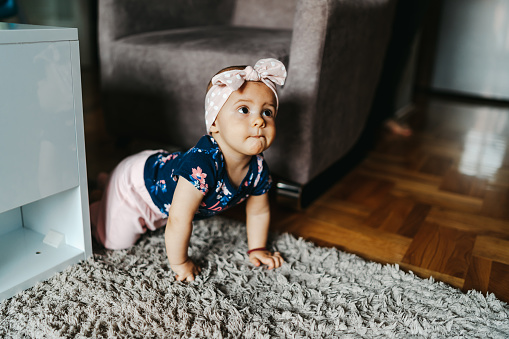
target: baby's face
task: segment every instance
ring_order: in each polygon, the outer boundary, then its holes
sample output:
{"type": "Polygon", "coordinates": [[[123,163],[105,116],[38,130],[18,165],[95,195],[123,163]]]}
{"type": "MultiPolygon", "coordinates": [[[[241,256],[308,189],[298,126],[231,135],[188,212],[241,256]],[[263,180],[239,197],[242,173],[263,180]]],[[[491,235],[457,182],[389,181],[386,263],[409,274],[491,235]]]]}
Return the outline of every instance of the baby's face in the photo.
{"type": "Polygon", "coordinates": [[[218,140],[223,152],[234,152],[245,155],[255,155],[264,151],[269,148],[273,141],[276,133],[275,118],[277,104],[275,96],[271,89],[261,82],[256,82],[248,81],[238,90],[232,93],[221,109],[216,120],[211,128],[212,135],[218,140]]]}

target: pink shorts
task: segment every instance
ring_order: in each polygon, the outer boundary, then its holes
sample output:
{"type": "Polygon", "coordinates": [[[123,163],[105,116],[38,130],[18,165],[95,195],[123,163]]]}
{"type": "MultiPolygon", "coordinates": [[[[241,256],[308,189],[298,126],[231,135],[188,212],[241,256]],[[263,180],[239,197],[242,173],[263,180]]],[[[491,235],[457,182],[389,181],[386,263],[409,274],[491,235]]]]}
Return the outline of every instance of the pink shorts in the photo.
{"type": "Polygon", "coordinates": [[[158,151],[144,151],[127,158],[120,162],[111,174],[107,187],[101,200],[90,205],[90,212],[92,228],[92,233],[96,239],[108,249],[123,249],[128,248],[135,244],[139,237],[149,229],[154,230],[165,225],[167,220],[165,216],[153,202],[145,186],[144,179],[144,168],[147,158],[158,151]]]}

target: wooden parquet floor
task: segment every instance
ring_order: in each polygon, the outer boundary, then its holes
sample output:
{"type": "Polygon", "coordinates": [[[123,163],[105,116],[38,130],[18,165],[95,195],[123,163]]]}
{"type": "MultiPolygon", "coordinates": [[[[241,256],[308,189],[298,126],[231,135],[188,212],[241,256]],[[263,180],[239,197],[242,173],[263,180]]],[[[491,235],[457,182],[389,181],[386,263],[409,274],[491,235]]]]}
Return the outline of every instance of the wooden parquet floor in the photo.
{"type": "MultiPolygon", "coordinates": [[[[312,241],[322,246],[333,246],[376,262],[396,264],[424,278],[432,277],[466,291],[470,289],[493,293],[502,300],[509,301],[509,106],[460,101],[437,97],[426,97],[408,122],[414,130],[413,136],[406,138],[382,133],[375,149],[370,152],[366,159],[305,210],[295,212],[273,202],[272,231],[288,232],[312,241]]],[[[114,146],[114,141],[104,130],[101,111],[98,103],[94,77],[89,82],[84,72],[84,102],[88,176],[91,183],[100,171],[110,171],[117,162],[131,152],[114,146]]],[[[225,213],[228,217],[243,218],[243,209],[237,208],[225,213]]]]}

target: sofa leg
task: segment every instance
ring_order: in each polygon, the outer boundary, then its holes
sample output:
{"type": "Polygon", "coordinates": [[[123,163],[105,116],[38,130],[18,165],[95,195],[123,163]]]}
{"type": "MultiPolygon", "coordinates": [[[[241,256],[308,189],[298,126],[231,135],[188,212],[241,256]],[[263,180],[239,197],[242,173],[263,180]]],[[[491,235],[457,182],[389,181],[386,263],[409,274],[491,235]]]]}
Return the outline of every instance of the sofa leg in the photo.
{"type": "Polygon", "coordinates": [[[301,185],[285,181],[278,181],[276,185],[276,200],[278,204],[288,207],[295,210],[301,210],[302,208],[301,202],[302,194],[302,187],[301,185]]]}

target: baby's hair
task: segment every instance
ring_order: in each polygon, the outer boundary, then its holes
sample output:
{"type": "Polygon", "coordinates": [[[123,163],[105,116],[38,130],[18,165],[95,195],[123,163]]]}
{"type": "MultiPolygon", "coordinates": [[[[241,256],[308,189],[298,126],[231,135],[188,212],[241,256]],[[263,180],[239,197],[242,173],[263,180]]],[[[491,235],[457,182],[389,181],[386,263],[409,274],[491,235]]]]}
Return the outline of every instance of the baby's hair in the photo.
{"type": "MultiPolygon", "coordinates": [[[[219,74],[227,71],[236,70],[243,70],[248,66],[230,66],[222,69],[213,76],[215,76],[219,74]]],[[[208,92],[212,86],[212,79],[211,79],[208,84],[206,93],[208,93],[208,92]]]]}

